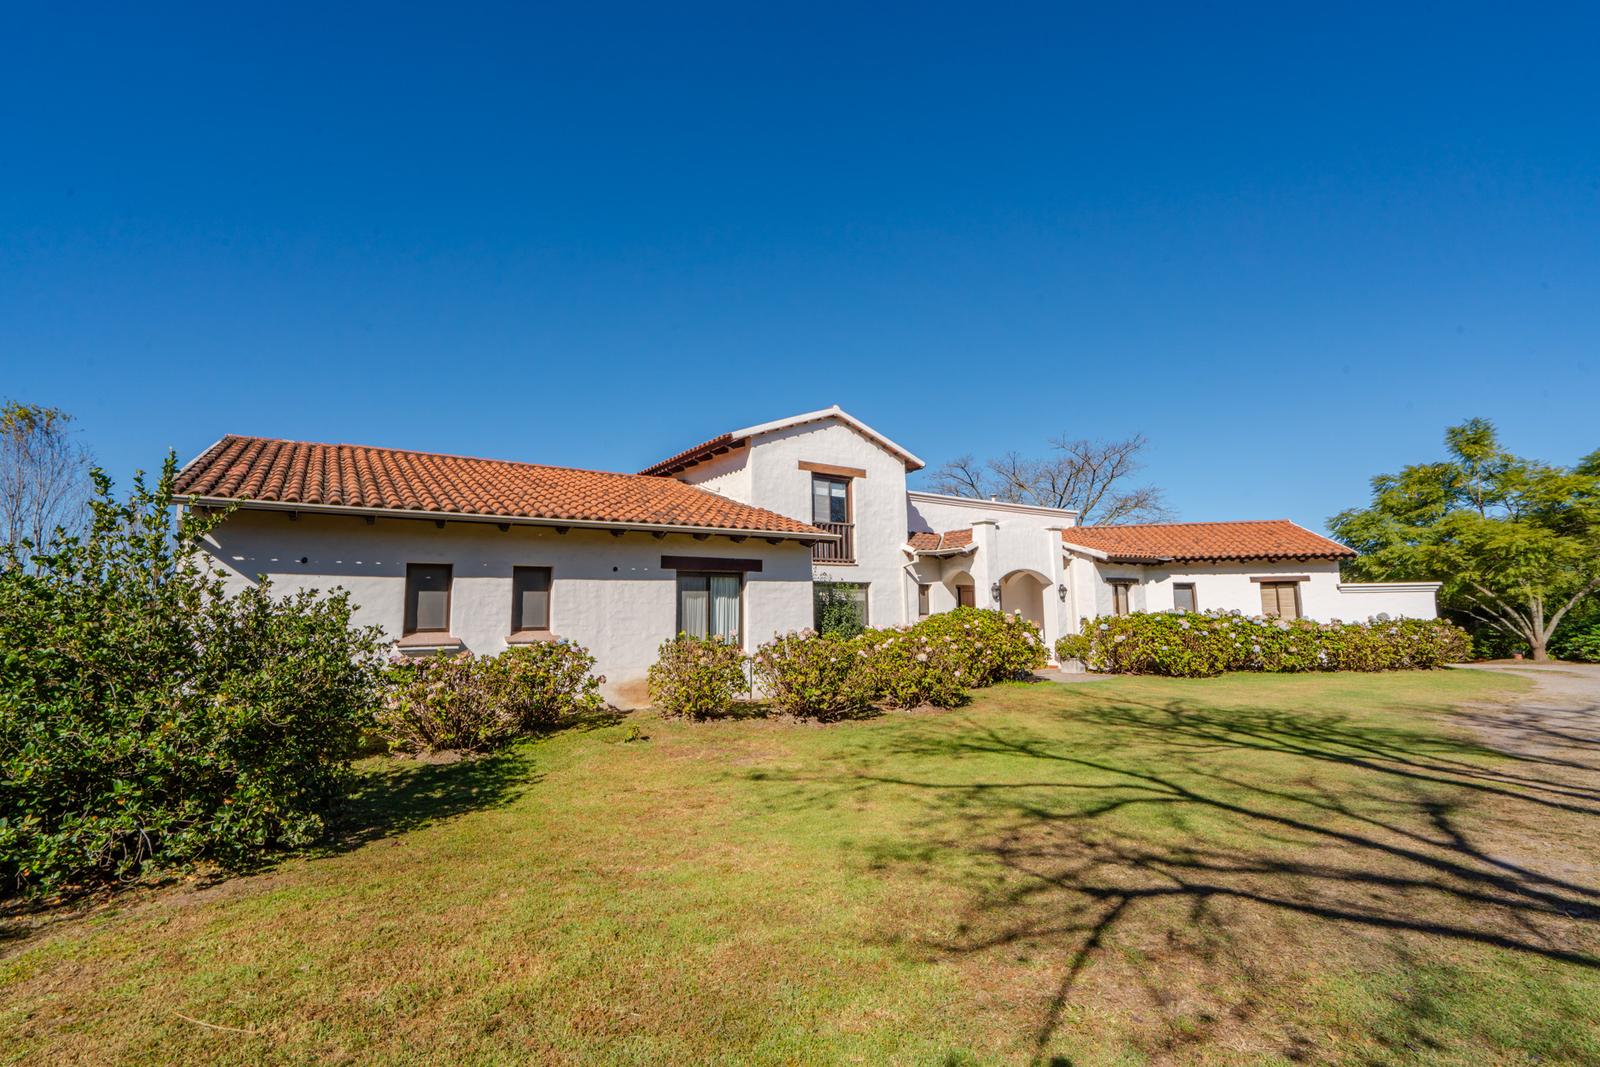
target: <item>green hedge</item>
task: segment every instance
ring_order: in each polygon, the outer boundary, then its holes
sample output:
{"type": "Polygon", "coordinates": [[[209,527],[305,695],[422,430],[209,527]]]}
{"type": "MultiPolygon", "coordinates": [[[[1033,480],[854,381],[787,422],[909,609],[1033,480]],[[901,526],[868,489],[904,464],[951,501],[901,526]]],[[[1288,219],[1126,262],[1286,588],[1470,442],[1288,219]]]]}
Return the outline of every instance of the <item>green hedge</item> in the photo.
{"type": "Polygon", "coordinates": [[[1082,633],[1062,638],[1057,644],[1058,659],[1079,659],[1092,671],[1205,678],[1229,671],[1293,672],[1428,669],[1471,658],[1471,640],[1463,630],[1444,620],[1396,619],[1354,623],[1272,619],[1235,614],[1167,612],[1142,613],[1085,620],[1082,633]]]}
{"type": "Polygon", "coordinates": [[[760,647],[753,656],[754,674],[764,696],[776,710],[799,716],[828,720],[846,717],[872,705],[903,708],[925,705],[948,707],[963,702],[968,690],[1026,676],[1046,663],[1046,646],[1037,627],[1018,616],[987,609],[961,608],[924,619],[913,626],[867,630],[852,638],[802,631],[785,635],[760,647]]]}

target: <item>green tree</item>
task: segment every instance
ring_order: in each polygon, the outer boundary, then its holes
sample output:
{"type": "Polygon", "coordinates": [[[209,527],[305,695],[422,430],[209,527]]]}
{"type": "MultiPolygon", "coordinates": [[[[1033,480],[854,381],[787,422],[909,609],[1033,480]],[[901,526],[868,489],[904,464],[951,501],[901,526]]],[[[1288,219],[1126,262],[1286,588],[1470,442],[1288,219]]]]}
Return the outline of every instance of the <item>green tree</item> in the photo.
{"type": "Polygon", "coordinates": [[[1473,419],[1446,430],[1447,460],[1411,466],[1373,479],[1371,505],[1342,512],[1328,523],[1333,535],[1363,554],[1346,567],[1346,577],[1359,580],[1440,580],[1443,607],[1528,645],[1535,660],[1545,660],[1550,637],[1570,611],[1600,590],[1600,449],[1567,468],[1514,456],[1501,446],[1494,426],[1485,419],[1473,419]]]}

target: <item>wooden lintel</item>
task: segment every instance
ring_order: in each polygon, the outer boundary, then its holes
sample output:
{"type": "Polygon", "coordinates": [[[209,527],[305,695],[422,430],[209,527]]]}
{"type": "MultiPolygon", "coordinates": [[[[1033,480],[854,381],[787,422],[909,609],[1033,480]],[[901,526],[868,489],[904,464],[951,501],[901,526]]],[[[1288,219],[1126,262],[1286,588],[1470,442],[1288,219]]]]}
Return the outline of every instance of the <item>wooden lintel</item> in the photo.
{"type": "Polygon", "coordinates": [[[864,478],[868,475],[864,469],[851,467],[826,464],[802,460],[798,462],[798,469],[804,471],[839,477],[854,478],[864,478]]]}

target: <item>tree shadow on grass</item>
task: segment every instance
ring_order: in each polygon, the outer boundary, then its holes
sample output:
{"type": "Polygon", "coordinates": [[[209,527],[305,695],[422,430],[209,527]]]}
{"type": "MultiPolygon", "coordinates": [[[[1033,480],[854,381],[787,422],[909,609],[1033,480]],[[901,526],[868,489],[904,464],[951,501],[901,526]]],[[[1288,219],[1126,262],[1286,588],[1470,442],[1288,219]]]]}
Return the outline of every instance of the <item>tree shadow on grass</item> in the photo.
{"type": "Polygon", "coordinates": [[[326,838],[309,852],[314,855],[328,855],[348,851],[375,840],[416,831],[467,813],[507,806],[541,780],[532,754],[522,745],[500,752],[443,764],[389,757],[359,769],[356,788],[330,817],[326,838]]]}
{"type": "MultiPolygon", "coordinates": [[[[1107,700],[1087,696],[1061,713],[1077,729],[1071,734],[992,726],[970,718],[902,735],[849,754],[838,771],[816,776],[769,775],[775,805],[824,809],[859,800],[863,792],[892,791],[919,801],[913,836],[878,848],[876,861],[952,884],[971,903],[954,932],[915,940],[933,958],[972,961],[981,975],[1026,961],[1053,961],[1054,978],[1028,1042],[1037,1058],[1050,1053],[1066,1020],[1078,1010],[1126,1001],[1130,1017],[1162,1021],[1136,1028],[1148,1054],[1171,1055],[1231,1032],[1293,1061],[1317,1056],[1317,1039],[1286,1020],[1272,998],[1321,963],[1400,969],[1422,967],[1454,945],[1501,952],[1564,975],[1600,971],[1600,882],[1593,867],[1546,862],[1538,840],[1507,848],[1531,824],[1577,835],[1600,827],[1600,729],[1568,734],[1564,753],[1528,752],[1336,715],[1289,709],[1107,700]],[[946,863],[957,852],[978,863],[946,863]]],[[[1420,995],[1389,1009],[1391,1019],[1369,1039],[1390,1052],[1422,1047],[1440,1030],[1438,1006],[1420,995]]],[[[1576,1061],[1586,1051],[1557,1034],[1556,1051],[1576,1061]]]]}

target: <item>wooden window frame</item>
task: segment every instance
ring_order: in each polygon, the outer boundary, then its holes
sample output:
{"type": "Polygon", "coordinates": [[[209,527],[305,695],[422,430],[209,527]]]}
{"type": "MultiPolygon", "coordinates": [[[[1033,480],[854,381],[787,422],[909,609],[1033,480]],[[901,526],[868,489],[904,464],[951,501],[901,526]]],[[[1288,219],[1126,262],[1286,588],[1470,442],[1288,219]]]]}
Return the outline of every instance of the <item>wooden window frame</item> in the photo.
{"type": "Polygon", "coordinates": [[[546,633],[552,630],[554,577],[552,567],[537,565],[520,565],[512,567],[512,594],[510,634],[529,633],[546,633]],[[545,620],[542,626],[527,626],[520,616],[521,606],[517,580],[519,573],[543,571],[547,578],[545,620]]]}
{"type": "Polygon", "coordinates": [[[414,634],[450,634],[453,614],[453,565],[446,563],[407,563],[406,568],[402,627],[402,636],[410,636],[414,634]],[[415,625],[418,614],[414,595],[413,572],[422,568],[444,570],[446,574],[445,589],[445,625],[441,628],[419,628],[415,625]]]}
{"type": "Polygon", "coordinates": [[[918,594],[917,609],[919,618],[927,617],[931,612],[931,583],[918,582],[917,584],[918,594]]]}
{"type": "Polygon", "coordinates": [[[674,579],[675,617],[674,637],[686,632],[683,627],[682,602],[682,578],[708,578],[707,626],[708,630],[706,637],[710,637],[711,606],[710,601],[709,578],[734,576],[739,581],[738,604],[738,632],[735,640],[738,647],[742,649],[744,644],[746,613],[743,600],[747,585],[745,577],[746,571],[732,568],[677,569],[674,579]]]}
{"type": "MultiPolygon", "coordinates": [[[[1260,579],[1260,586],[1263,591],[1270,587],[1276,589],[1280,589],[1286,585],[1293,590],[1294,608],[1293,619],[1304,618],[1303,602],[1300,592],[1300,581],[1294,580],[1260,579]]],[[[1280,610],[1277,614],[1267,615],[1264,610],[1263,617],[1274,618],[1284,618],[1280,610]]]]}
{"type": "Polygon", "coordinates": [[[1193,582],[1174,582],[1174,610],[1185,610],[1177,608],[1177,590],[1181,588],[1186,588],[1190,591],[1191,607],[1187,610],[1193,612],[1199,612],[1200,610],[1198,603],[1197,584],[1193,582]]]}
{"type": "Polygon", "coordinates": [[[954,585],[956,595],[957,607],[976,607],[976,588],[974,583],[969,582],[963,583],[959,582],[954,585]],[[970,603],[963,600],[963,590],[968,591],[970,603]]]}
{"type": "Polygon", "coordinates": [[[853,489],[854,477],[832,473],[824,473],[813,471],[811,475],[811,496],[813,515],[812,522],[841,522],[853,525],[854,496],[853,489]],[[818,480],[834,483],[842,483],[845,489],[844,497],[846,508],[846,515],[843,520],[817,519],[815,515],[815,504],[816,498],[815,487],[818,480]]]}
{"type": "Polygon", "coordinates": [[[871,626],[870,591],[871,583],[855,581],[841,581],[829,579],[829,580],[813,582],[814,597],[813,604],[813,627],[816,622],[816,610],[815,591],[817,586],[844,586],[862,589],[862,613],[861,624],[864,629],[871,626]]]}

